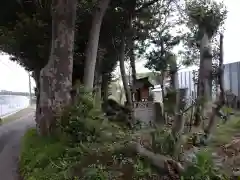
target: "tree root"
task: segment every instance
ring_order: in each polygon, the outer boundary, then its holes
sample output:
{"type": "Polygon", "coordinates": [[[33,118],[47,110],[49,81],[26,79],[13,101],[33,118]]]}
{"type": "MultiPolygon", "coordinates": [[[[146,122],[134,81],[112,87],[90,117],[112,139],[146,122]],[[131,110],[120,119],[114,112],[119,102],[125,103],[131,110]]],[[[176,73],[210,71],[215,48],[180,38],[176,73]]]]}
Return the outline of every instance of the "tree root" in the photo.
{"type": "Polygon", "coordinates": [[[140,143],[133,142],[131,144],[137,154],[138,153],[141,157],[145,158],[155,167],[161,172],[168,172],[169,174],[170,175],[174,175],[172,174],[178,175],[184,172],[185,168],[178,162],[169,157],[160,154],[156,154],[148,150],[139,144],[140,143]]]}

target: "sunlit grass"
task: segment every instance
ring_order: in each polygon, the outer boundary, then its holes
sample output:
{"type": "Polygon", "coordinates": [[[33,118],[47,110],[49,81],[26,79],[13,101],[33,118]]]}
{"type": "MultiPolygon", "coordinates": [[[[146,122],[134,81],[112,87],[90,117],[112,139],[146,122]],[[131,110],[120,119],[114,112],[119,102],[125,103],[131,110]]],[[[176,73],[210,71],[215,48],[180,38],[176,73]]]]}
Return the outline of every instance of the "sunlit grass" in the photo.
{"type": "Polygon", "coordinates": [[[234,115],[236,116],[232,116],[227,122],[228,123],[222,124],[224,123],[219,124],[213,135],[211,142],[211,143],[213,146],[217,146],[222,145],[228,143],[232,140],[232,138],[238,134],[240,135],[240,116],[238,115],[234,115]]]}

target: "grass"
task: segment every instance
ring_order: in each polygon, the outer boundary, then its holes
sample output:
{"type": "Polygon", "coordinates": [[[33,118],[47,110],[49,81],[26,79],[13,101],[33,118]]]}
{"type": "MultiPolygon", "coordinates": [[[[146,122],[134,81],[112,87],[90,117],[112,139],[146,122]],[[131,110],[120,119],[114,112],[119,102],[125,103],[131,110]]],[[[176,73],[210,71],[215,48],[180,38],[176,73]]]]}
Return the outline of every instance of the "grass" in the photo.
{"type": "MultiPolygon", "coordinates": [[[[124,151],[118,149],[117,151],[110,151],[111,148],[100,143],[87,143],[76,144],[73,146],[68,144],[67,141],[52,137],[44,137],[38,136],[35,129],[29,129],[22,140],[22,144],[20,160],[20,171],[24,180],[102,180],[112,179],[119,180],[135,180],[146,179],[150,180],[157,179],[163,179],[164,173],[158,174],[156,170],[146,161],[127,149],[124,151]]],[[[201,169],[210,174],[213,172],[213,167],[210,168],[211,163],[205,163],[187,171],[183,179],[188,180],[192,178],[187,178],[189,174],[198,173],[198,175],[202,177],[201,169]]],[[[205,155],[201,158],[206,159],[205,155]]]]}
{"type": "Polygon", "coordinates": [[[238,134],[240,134],[240,116],[238,115],[230,118],[227,123],[223,124],[220,124],[215,131],[213,135],[213,137],[211,143],[214,146],[219,146],[228,143],[232,140],[232,138],[238,134]]]}
{"type": "Polygon", "coordinates": [[[24,180],[81,180],[106,180],[112,177],[111,179],[121,180],[144,179],[155,179],[156,175],[150,167],[150,164],[139,159],[137,155],[131,151],[110,151],[111,147],[105,146],[101,143],[85,143],[70,145],[64,140],[52,137],[44,137],[38,136],[35,129],[29,129],[22,140],[22,144],[20,160],[20,171],[24,180]],[[103,147],[104,151],[101,150],[103,147]]]}
{"type": "MultiPolygon", "coordinates": [[[[161,179],[163,174],[158,174],[156,170],[152,167],[148,161],[146,161],[130,150],[125,148],[124,151],[120,148],[114,149],[115,142],[112,144],[100,142],[84,142],[71,144],[64,138],[60,139],[52,136],[50,137],[43,137],[38,135],[35,129],[29,129],[22,139],[22,144],[20,160],[20,171],[24,180],[102,180],[113,179],[120,180],[161,179]]],[[[202,177],[203,175],[203,171],[208,174],[210,174],[214,171],[210,162],[205,168],[206,164],[198,165],[193,169],[187,170],[185,179],[188,180],[187,175],[191,174],[195,173],[202,177]]],[[[205,154],[200,160],[206,159],[205,154]]]]}
{"type": "MultiPolygon", "coordinates": [[[[53,135],[48,137],[39,136],[34,128],[27,131],[22,140],[22,145],[20,159],[20,170],[21,174],[25,180],[98,180],[102,180],[113,179],[118,180],[163,179],[164,172],[159,173],[155,168],[151,166],[147,158],[140,157],[129,143],[129,141],[134,140],[137,132],[126,129],[106,120],[101,112],[97,108],[96,110],[90,97],[84,94],[79,97],[79,103],[73,106],[67,107],[58,121],[57,137],[53,135]]],[[[194,173],[197,172],[200,179],[206,179],[213,176],[210,171],[206,172],[204,167],[202,167],[203,171],[196,167],[194,173]]],[[[159,139],[159,144],[164,144],[169,143],[169,139],[163,142],[159,139]]],[[[190,180],[188,178],[183,180],[190,180]]]]}
{"type": "Polygon", "coordinates": [[[2,118],[2,124],[5,124],[18,119],[29,113],[33,111],[33,108],[32,107],[29,107],[25,108],[15,113],[4,118],[2,118]]]}
{"type": "MultiPolygon", "coordinates": [[[[24,178],[26,180],[45,180],[49,179],[54,180],[59,180],[63,179],[64,175],[61,172],[62,167],[59,167],[60,161],[66,150],[64,144],[56,139],[48,137],[42,137],[38,136],[36,130],[32,129],[29,129],[23,138],[20,161],[20,168],[21,174],[24,178]]],[[[64,166],[63,164],[60,166],[64,166]]]]}
{"type": "MultiPolygon", "coordinates": [[[[213,134],[213,136],[210,142],[208,147],[212,152],[216,152],[218,154],[219,158],[218,162],[222,165],[221,170],[227,174],[232,176],[233,169],[239,169],[240,166],[239,161],[239,157],[240,157],[238,153],[235,154],[235,150],[234,150],[230,148],[227,152],[229,153],[226,153],[223,147],[227,144],[231,143],[235,136],[236,137],[240,137],[240,114],[236,114],[230,118],[227,123],[219,125],[213,134]],[[224,157],[224,161],[220,160],[224,157]]],[[[233,147],[236,148],[238,147],[233,147]]]]}

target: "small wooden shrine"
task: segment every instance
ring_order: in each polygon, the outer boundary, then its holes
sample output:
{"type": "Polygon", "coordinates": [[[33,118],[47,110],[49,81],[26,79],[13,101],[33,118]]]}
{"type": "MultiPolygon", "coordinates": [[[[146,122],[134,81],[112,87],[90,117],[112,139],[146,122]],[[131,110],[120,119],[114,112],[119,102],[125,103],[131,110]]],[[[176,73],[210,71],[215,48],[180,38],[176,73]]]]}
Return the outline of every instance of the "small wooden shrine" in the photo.
{"type": "Polygon", "coordinates": [[[150,94],[149,88],[154,86],[149,82],[149,78],[148,77],[144,77],[144,78],[137,79],[135,83],[131,86],[132,92],[132,98],[134,102],[138,102],[147,101],[149,100],[150,94]]]}

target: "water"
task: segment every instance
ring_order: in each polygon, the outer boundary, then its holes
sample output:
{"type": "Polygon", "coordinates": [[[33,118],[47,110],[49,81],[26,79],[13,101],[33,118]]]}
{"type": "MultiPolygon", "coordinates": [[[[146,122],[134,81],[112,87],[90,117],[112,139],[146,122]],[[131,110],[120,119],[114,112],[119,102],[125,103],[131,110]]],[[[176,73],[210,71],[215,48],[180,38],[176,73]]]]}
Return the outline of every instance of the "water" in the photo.
{"type": "Polygon", "coordinates": [[[29,97],[23,96],[7,95],[0,95],[0,117],[10,114],[16,111],[20,110],[29,106],[29,97]]]}

